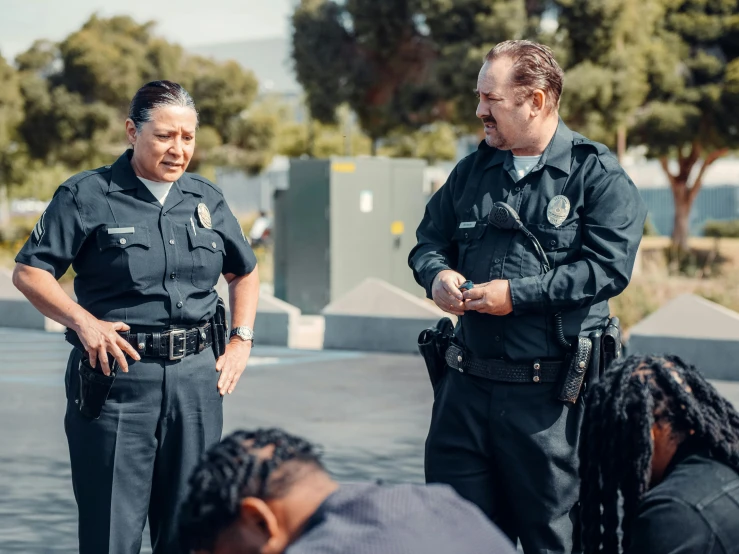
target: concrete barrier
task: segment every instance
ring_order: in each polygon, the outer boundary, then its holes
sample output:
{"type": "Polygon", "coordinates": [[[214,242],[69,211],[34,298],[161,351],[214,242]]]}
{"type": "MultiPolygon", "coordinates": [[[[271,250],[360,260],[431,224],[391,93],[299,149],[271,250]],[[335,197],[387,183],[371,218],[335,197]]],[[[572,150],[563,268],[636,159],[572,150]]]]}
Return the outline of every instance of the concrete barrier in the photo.
{"type": "MultiPolygon", "coordinates": [[[[300,309],[269,294],[263,287],[260,291],[254,328],[256,345],[284,346],[295,347],[299,341],[298,337],[299,323],[301,315],[300,309]]],[[[230,324],[230,317],[228,286],[225,279],[221,278],[216,286],[217,293],[226,301],[227,309],[227,318],[230,324]]]]}
{"type": "Polygon", "coordinates": [[[334,349],[405,353],[417,353],[417,338],[421,330],[435,324],[445,314],[430,302],[414,296],[379,279],[368,278],[350,292],[328,305],[322,312],[325,318],[324,349],[334,349]]]}
{"type": "Polygon", "coordinates": [[[739,381],[739,314],[722,306],[691,294],[678,297],[631,328],[627,352],[644,354],[653,353],[668,353],[677,355],[696,366],[708,378],[713,379],[739,381]]]}

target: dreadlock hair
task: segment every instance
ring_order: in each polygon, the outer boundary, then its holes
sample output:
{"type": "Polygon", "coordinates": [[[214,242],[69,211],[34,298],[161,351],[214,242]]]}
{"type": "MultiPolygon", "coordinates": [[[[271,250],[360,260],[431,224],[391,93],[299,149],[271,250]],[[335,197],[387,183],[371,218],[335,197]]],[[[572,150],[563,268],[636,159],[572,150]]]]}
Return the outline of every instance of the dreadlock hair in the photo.
{"type": "Polygon", "coordinates": [[[315,470],[325,471],[320,459],[321,454],[318,448],[301,438],[291,435],[280,429],[272,428],[253,431],[237,430],[206,452],[189,480],[190,490],[180,512],[179,522],[181,547],[187,552],[194,550],[212,550],[218,535],[239,517],[242,498],[251,497],[267,500],[278,498],[286,494],[294,483],[306,473],[300,470],[311,465],[315,470]],[[287,462],[297,462],[301,465],[292,465],[287,462]]]}
{"type": "Polygon", "coordinates": [[[625,551],[630,542],[630,528],[638,509],[638,504],[649,487],[653,449],[650,431],[655,422],[670,423],[674,437],[689,440],[706,449],[713,458],[739,471],[739,413],[705,379],[695,367],[672,355],[656,356],[629,356],[615,362],[588,394],[579,450],[581,487],[582,539],[585,553],[619,554],[619,546],[625,551]],[[619,495],[623,502],[623,516],[619,516],[619,495]],[[619,528],[623,531],[619,545],[619,528]]]}

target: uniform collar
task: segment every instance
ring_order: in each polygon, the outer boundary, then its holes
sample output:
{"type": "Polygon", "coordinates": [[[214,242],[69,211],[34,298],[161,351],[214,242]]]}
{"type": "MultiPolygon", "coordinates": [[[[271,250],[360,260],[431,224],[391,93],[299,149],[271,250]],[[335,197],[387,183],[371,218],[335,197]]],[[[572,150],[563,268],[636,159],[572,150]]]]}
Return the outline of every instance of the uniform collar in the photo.
{"type": "MultiPolygon", "coordinates": [[[[112,173],[110,182],[108,192],[116,192],[135,189],[139,198],[149,200],[153,197],[144,184],[136,175],[131,165],[130,161],[133,153],[133,149],[128,149],[120,156],[112,166],[112,173]]],[[[185,173],[174,185],[170,191],[170,195],[176,191],[181,191],[203,197],[202,188],[185,173]]]]}
{"type": "MultiPolygon", "coordinates": [[[[573,134],[560,117],[555,133],[542,154],[540,160],[531,171],[535,171],[546,165],[556,168],[569,175],[570,171],[573,134]]],[[[505,171],[509,172],[514,170],[513,160],[513,156],[510,150],[506,151],[505,150],[493,149],[494,153],[491,159],[486,166],[486,169],[498,165],[502,164],[505,171]]],[[[478,148],[490,148],[484,140],[478,148]]]]}

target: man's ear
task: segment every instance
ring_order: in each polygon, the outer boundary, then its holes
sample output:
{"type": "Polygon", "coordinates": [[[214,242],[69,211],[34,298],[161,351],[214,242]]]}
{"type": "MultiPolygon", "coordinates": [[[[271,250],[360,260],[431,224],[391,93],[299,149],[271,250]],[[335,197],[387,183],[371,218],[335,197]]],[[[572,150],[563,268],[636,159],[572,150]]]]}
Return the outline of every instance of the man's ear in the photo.
{"type": "Polygon", "coordinates": [[[241,505],[240,518],[249,528],[257,528],[264,533],[265,539],[270,540],[268,539],[278,533],[278,526],[276,518],[274,514],[267,504],[261,499],[254,497],[247,497],[242,500],[241,505]]]}
{"type": "Polygon", "coordinates": [[[532,108],[531,110],[533,115],[538,115],[544,111],[546,106],[546,96],[545,92],[537,88],[532,94],[532,108]]]}

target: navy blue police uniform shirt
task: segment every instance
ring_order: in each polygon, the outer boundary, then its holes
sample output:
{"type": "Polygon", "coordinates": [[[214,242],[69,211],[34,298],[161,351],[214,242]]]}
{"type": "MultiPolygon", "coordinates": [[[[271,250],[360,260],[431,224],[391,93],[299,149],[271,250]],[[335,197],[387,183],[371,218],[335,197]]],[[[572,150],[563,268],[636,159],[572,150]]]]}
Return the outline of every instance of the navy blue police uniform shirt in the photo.
{"type": "Polygon", "coordinates": [[[478,508],[460,497],[448,485],[402,485],[388,486],[369,484],[343,485],[323,502],[306,524],[300,537],[286,549],[285,554],[437,554],[515,554],[515,548],[478,508]]]}
{"type": "Polygon", "coordinates": [[[173,184],[163,206],[137,177],[131,166],[129,149],[112,165],[75,175],[60,186],[16,259],[19,263],[46,270],[59,280],[71,264],[75,272],[74,289],[79,304],[99,320],[122,321],[134,328],[162,328],[194,326],[211,318],[215,312],[218,295],[214,288],[221,274],[245,275],[255,270],[256,258],[239,225],[218,188],[203,177],[186,173],[173,184]]]}
{"type": "Polygon", "coordinates": [[[456,336],[475,357],[527,361],[539,358],[560,359],[566,354],[555,338],[553,315],[561,311],[566,336],[584,335],[603,326],[609,315],[608,299],[619,294],[629,282],[647,211],[634,184],[607,148],[572,131],[560,120],[555,134],[538,162],[527,175],[519,179],[514,167],[512,153],[490,147],[483,141],[476,151],[459,162],[445,183],[428,202],[423,220],[417,230],[417,244],[409,254],[409,264],[418,283],[425,288],[430,299],[433,280],[440,271],[451,268],[476,283],[484,283],[497,279],[509,280],[514,311],[506,316],[494,316],[468,310],[462,317],[456,336]],[[552,269],[545,275],[532,243],[519,231],[499,229],[487,224],[487,217],[496,201],[506,202],[518,212],[524,225],[538,238],[552,269]]]}

